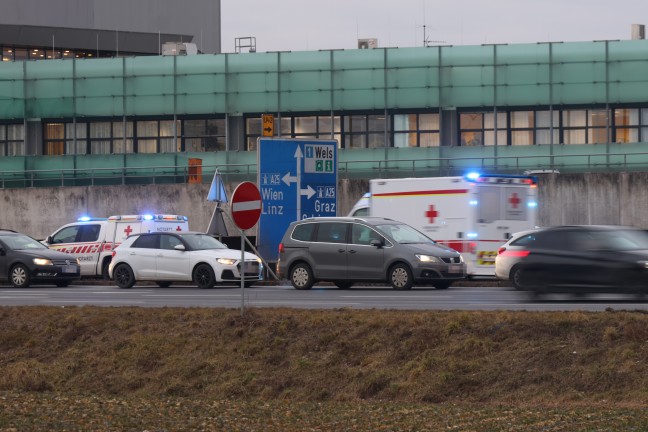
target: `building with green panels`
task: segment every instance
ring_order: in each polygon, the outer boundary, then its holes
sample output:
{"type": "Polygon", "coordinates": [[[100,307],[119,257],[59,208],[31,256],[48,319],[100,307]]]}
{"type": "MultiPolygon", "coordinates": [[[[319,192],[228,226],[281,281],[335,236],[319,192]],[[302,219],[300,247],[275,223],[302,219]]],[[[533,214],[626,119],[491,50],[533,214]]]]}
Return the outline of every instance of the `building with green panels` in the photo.
{"type": "Polygon", "coordinates": [[[257,140],[261,134],[261,114],[274,114],[276,137],[337,139],[340,147],[340,173],[360,172],[369,176],[449,173],[469,168],[516,172],[533,169],[583,170],[644,170],[648,165],[648,41],[639,40],[566,43],[366,49],[356,50],[42,60],[0,62],[0,170],[17,175],[17,171],[123,169],[127,167],[186,166],[188,159],[199,158],[205,166],[236,166],[238,170],[255,172],[257,140]]]}

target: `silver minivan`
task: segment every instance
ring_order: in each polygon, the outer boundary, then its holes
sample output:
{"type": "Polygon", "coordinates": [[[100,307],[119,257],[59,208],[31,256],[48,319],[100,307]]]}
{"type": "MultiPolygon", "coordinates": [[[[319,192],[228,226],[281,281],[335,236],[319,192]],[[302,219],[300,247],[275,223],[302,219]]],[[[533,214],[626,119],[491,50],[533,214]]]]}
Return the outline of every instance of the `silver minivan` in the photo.
{"type": "Polygon", "coordinates": [[[406,290],[417,284],[432,284],[438,289],[447,289],[454,281],[466,278],[466,265],[458,252],[434,241],[407,224],[389,219],[377,217],[321,217],[301,220],[291,223],[284,235],[279,246],[278,275],[283,279],[288,278],[294,287],[301,290],[309,289],[318,281],[330,281],[343,290],[358,282],[388,282],[394,289],[406,290]]]}

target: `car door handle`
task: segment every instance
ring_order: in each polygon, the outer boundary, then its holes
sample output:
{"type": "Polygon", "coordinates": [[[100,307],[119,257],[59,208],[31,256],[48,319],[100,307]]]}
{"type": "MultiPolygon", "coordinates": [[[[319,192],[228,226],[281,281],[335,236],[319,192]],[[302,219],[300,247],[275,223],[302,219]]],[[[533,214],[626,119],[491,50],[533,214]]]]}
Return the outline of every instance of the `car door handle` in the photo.
{"type": "Polygon", "coordinates": [[[343,253],[347,250],[343,249],[338,249],[338,250],[339,253],[343,253]]]}
{"type": "Polygon", "coordinates": [[[355,254],[356,252],[356,250],[349,250],[349,253],[355,254]]]}

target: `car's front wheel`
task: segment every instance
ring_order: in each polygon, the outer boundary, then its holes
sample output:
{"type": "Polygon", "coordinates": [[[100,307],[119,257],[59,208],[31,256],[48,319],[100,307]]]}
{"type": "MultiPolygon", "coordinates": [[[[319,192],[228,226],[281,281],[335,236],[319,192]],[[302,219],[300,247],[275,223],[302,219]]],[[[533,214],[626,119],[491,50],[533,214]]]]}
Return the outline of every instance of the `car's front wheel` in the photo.
{"type": "Polygon", "coordinates": [[[452,284],[452,282],[448,281],[439,281],[441,282],[436,282],[434,283],[434,287],[438,290],[444,290],[449,288],[452,284]]]}
{"type": "Polygon", "coordinates": [[[28,269],[25,265],[21,264],[16,264],[10,271],[10,280],[13,286],[17,288],[24,288],[29,287],[30,283],[30,277],[28,269]]]}
{"type": "Polygon", "coordinates": [[[413,284],[413,277],[412,272],[406,264],[402,263],[398,263],[391,267],[389,271],[389,282],[395,290],[408,290],[412,288],[413,284]]]}
{"type": "Polygon", "coordinates": [[[126,289],[131,288],[136,282],[134,274],[132,270],[129,265],[125,264],[119,264],[113,271],[114,275],[114,279],[119,288],[126,289]]]}
{"type": "Polygon", "coordinates": [[[202,289],[206,289],[213,288],[215,281],[215,276],[212,268],[207,264],[199,264],[195,269],[193,273],[193,278],[194,282],[198,287],[202,289]]]}
{"type": "Polygon", "coordinates": [[[311,289],[314,283],[314,279],[313,275],[312,270],[308,264],[304,263],[299,263],[292,267],[290,274],[290,279],[292,284],[295,289],[302,290],[306,290],[311,289]]]}

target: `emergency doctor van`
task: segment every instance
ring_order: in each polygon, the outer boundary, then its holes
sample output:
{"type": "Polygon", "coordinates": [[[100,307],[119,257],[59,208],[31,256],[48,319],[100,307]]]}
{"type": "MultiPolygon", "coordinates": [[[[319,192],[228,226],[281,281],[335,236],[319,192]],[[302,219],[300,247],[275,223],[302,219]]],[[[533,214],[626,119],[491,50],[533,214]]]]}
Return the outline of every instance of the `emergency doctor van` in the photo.
{"type": "Polygon", "coordinates": [[[145,232],[169,232],[188,231],[188,217],[178,215],[117,215],[106,218],[92,218],[84,217],[75,222],[62,226],[46,239],[43,243],[50,248],[72,254],[79,259],[81,270],[81,276],[100,276],[107,278],[109,265],[112,258],[112,250],[130,235],[145,232]]]}
{"type": "Polygon", "coordinates": [[[445,244],[461,253],[467,265],[467,276],[473,277],[495,278],[494,266],[498,248],[514,233],[536,227],[537,217],[537,179],[532,176],[492,175],[479,175],[473,174],[468,176],[391,179],[370,179],[370,192],[364,195],[352,209],[348,216],[376,216],[389,218],[409,224],[439,243],[445,244]]]}

